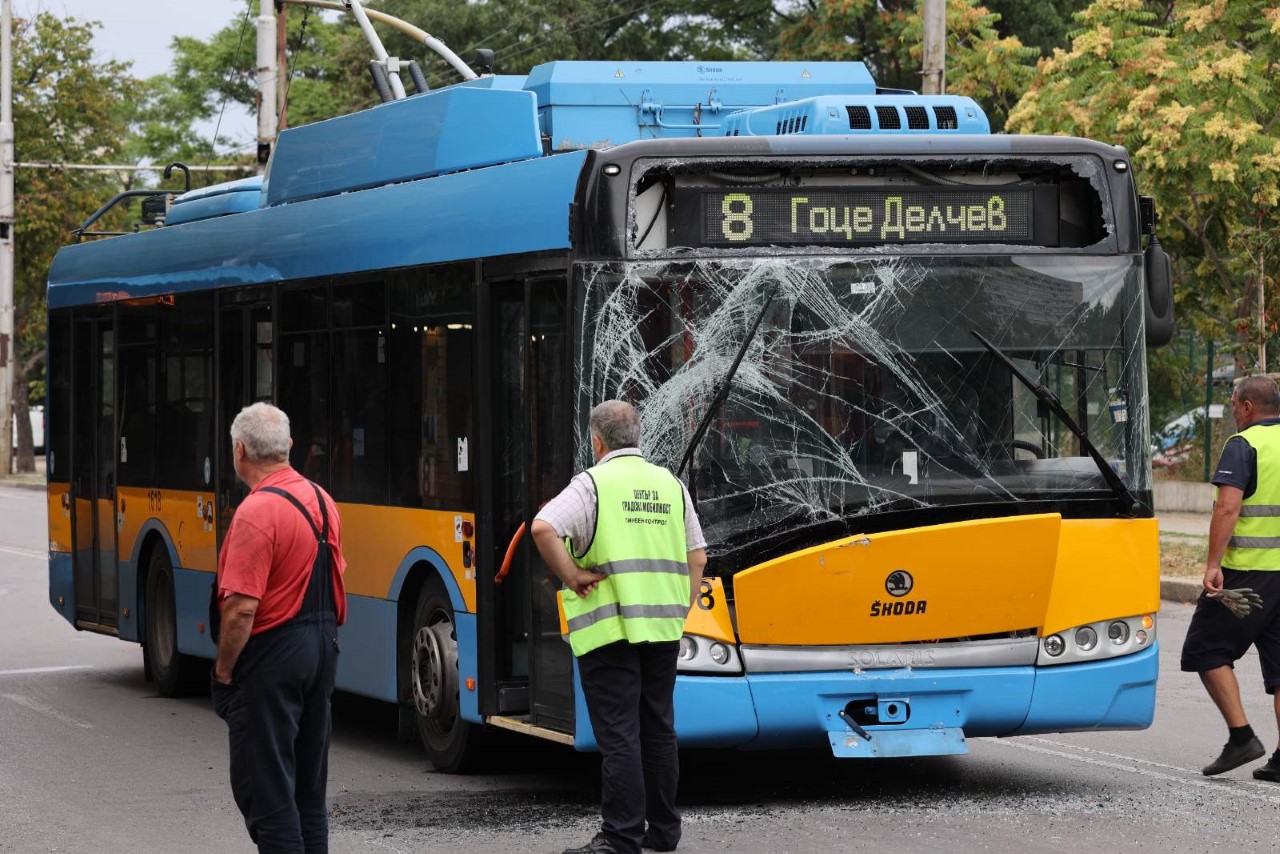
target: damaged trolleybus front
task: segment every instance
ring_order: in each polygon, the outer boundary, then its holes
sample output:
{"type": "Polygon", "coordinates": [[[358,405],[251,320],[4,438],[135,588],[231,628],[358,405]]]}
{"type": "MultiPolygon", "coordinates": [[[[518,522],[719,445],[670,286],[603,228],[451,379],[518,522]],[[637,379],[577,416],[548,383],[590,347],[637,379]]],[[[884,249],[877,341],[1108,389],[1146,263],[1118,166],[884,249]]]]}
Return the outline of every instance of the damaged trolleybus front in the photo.
{"type": "Polygon", "coordinates": [[[291,416],[292,465],[332,493],[343,517],[348,605],[337,688],[397,705],[401,732],[416,732],[437,769],[464,769],[486,728],[513,730],[590,751],[596,747],[547,567],[520,532],[588,459],[586,414],[593,403],[620,396],[640,408],[645,454],[685,478],[709,539],[710,564],[680,645],[676,729],[683,747],[825,747],[849,757],[963,753],[969,737],[1149,725],[1157,675],[1158,538],[1151,512],[1145,350],[1171,335],[1168,265],[1123,150],[1083,139],[996,136],[972,99],[880,91],[861,63],[551,62],[522,75],[480,75],[344,116],[281,131],[264,177],[194,189],[126,191],[91,215],[49,270],[49,604],[74,627],[142,645],[145,672],[166,697],[203,685],[213,655],[206,610],[219,546],[245,494],[231,462],[227,428],[243,405],[269,399],[291,416]],[[140,193],[150,196],[136,232],[91,231],[101,216],[140,193]]]}
{"type": "MultiPolygon", "coordinates": [[[[1124,150],[1081,139],[992,136],[884,135],[870,131],[868,111],[830,98],[731,116],[720,139],[638,142],[597,153],[588,163],[575,224],[580,423],[592,402],[620,397],[637,403],[647,458],[681,470],[702,520],[712,560],[681,646],[676,721],[683,745],[773,747],[828,744],[837,757],[965,754],[967,737],[1146,727],[1152,721],[1157,673],[1158,529],[1151,512],[1145,348],[1168,337],[1172,314],[1145,307],[1168,293],[1167,261],[1157,243],[1141,246],[1155,216],[1137,196],[1124,150]]],[[[915,103],[904,108],[912,127],[955,120],[955,108],[915,103]]],[[[902,114],[878,106],[880,128],[902,114]]]]}

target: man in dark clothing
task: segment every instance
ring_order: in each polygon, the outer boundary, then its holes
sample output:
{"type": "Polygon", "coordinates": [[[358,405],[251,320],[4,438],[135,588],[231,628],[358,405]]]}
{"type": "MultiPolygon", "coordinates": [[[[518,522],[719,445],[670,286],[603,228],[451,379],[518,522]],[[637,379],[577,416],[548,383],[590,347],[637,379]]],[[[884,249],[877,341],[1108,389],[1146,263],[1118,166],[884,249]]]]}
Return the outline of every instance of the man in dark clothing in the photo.
{"type": "MultiPolygon", "coordinates": [[[[1204,586],[1182,650],[1181,670],[1198,674],[1229,728],[1229,740],[1216,760],[1202,770],[1206,776],[1218,775],[1264,756],[1266,750],[1247,721],[1233,665],[1253,645],[1258,649],[1266,691],[1273,695],[1277,719],[1280,723],[1280,491],[1280,394],[1274,381],[1264,376],[1253,376],[1239,382],[1231,395],[1232,413],[1239,432],[1227,441],[1212,482],[1219,488],[1211,522],[1204,586]],[[1247,588],[1261,595],[1262,606],[1241,617],[1217,599],[1247,588]]],[[[1280,748],[1265,765],[1252,772],[1256,779],[1280,782],[1280,748]]]]}
{"type": "Polygon", "coordinates": [[[346,606],[339,518],[333,499],[290,467],[288,457],[291,442],[287,415],[272,405],[257,403],[242,410],[231,425],[235,473],[252,490],[236,511],[221,551],[216,585],[221,616],[217,658],[211,678],[214,707],[229,727],[231,789],[251,837],[261,852],[326,852],[328,844],[326,794],[332,694],[338,653],[337,628],[345,619],[346,606]]]}
{"type": "Polygon", "coordinates": [[[602,761],[602,830],[589,843],[564,854],[638,854],[641,848],[674,851],[681,837],[680,817],[674,805],[679,773],[673,706],[678,644],[706,562],[705,541],[686,489],[667,469],[646,463],[639,449],[640,423],[632,405],[615,399],[596,406],[588,416],[596,466],[578,475],[538,513],[531,530],[541,556],[565,586],[562,601],[579,678],[602,761]]]}

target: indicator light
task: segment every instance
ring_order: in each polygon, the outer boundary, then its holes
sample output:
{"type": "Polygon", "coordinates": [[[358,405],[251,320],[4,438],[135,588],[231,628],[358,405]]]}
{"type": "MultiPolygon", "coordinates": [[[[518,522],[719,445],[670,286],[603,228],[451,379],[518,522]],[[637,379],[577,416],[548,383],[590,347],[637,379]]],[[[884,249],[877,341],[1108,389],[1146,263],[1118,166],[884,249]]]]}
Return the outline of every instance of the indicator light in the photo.
{"type": "Polygon", "coordinates": [[[1139,646],[1143,645],[1147,642],[1148,636],[1147,632],[1144,630],[1138,630],[1134,636],[1135,641],[1139,646]]]}
{"type": "Polygon", "coordinates": [[[1151,615],[1144,615],[1142,618],[1142,625],[1143,629],[1150,630],[1154,625],[1154,617],[1151,615]]]}

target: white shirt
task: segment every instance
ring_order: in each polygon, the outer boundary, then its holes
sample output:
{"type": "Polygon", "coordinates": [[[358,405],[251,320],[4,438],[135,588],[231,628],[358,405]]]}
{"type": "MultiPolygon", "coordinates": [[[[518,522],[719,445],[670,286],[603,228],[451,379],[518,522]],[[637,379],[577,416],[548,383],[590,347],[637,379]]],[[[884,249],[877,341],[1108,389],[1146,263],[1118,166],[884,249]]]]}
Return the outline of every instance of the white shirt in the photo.
{"type": "MultiPolygon", "coordinates": [[[[542,520],[552,527],[560,538],[569,538],[575,556],[585,555],[591,544],[597,522],[597,496],[594,481],[585,471],[574,477],[563,491],[545,504],[535,517],[535,521],[542,520]]],[[[706,547],[706,542],[689,494],[682,482],[687,551],[691,552],[706,547]]],[[[623,448],[609,453],[600,459],[598,465],[620,456],[643,456],[638,448],[623,448]]]]}

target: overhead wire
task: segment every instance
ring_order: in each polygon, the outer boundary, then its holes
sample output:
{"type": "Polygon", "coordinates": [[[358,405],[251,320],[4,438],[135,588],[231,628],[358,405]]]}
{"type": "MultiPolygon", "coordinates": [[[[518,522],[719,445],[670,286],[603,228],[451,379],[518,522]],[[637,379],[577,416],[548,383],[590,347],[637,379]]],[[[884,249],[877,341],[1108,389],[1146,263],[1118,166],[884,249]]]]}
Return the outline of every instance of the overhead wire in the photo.
{"type": "MultiPolygon", "coordinates": [[[[228,83],[234,77],[238,65],[241,48],[243,46],[245,30],[252,11],[252,0],[246,0],[245,14],[242,20],[236,49],[232,64],[228,73],[228,83]]],[[[229,98],[229,94],[225,94],[221,105],[213,136],[209,145],[209,156],[206,161],[205,168],[207,170],[215,154],[215,148],[221,124],[229,98]]]]}
{"type": "Polygon", "coordinates": [[[285,86],[281,105],[277,117],[277,128],[282,124],[287,108],[289,94],[293,77],[294,64],[297,62],[305,43],[305,34],[311,11],[311,7],[303,6],[304,13],[298,38],[291,56],[287,58],[285,72],[285,86]]]}

